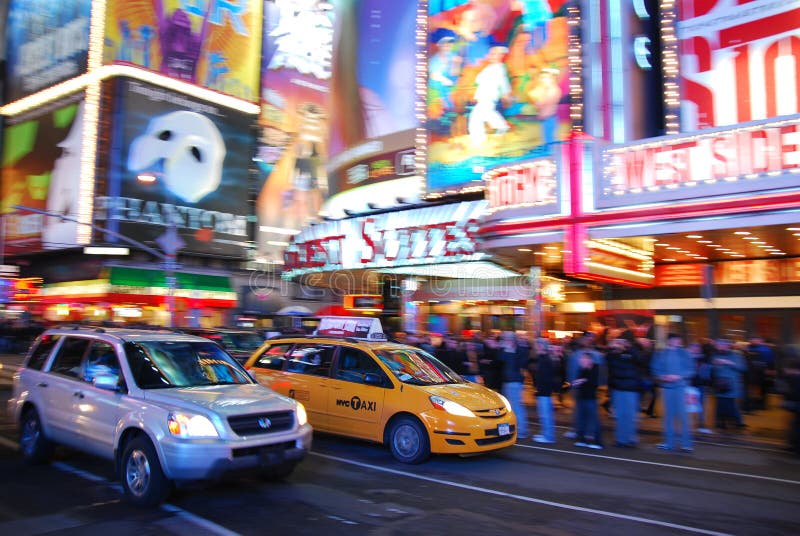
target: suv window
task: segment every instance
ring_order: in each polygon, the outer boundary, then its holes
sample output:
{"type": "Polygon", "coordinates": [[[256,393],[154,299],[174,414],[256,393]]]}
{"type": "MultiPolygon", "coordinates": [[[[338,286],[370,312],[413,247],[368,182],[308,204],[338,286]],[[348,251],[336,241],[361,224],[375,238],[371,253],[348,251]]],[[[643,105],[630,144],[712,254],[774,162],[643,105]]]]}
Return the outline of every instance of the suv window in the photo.
{"type": "Polygon", "coordinates": [[[271,346],[254,362],[253,367],[265,369],[278,370],[282,370],[285,362],[287,361],[286,355],[292,346],[291,342],[283,344],[278,344],[271,346]]]}
{"type": "Polygon", "coordinates": [[[338,362],[337,370],[335,375],[337,379],[359,383],[364,383],[365,374],[372,373],[385,377],[380,367],[371,356],[358,349],[349,347],[341,347],[338,362]]]}
{"type": "Polygon", "coordinates": [[[90,339],[71,337],[67,337],[62,344],[55,358],[50,370],[56,373],[77,378],[80,374],[82,359],[90,343],[90,339]]]}
{"type": "Polygon", "coordinates": [[[40,337],[39,342],[35,349],[32,353],[27,364],[27,368],[37,370],[41,370],[54,347],[61,337],[60,335],[44,335],[40,337]]]}
{"type": "Polygon", "coordinates": [[[323,376],[328,376],[335,351],[336,346],[323,344],[297,344],[289,354],[290,359],[286,371],[323,376]]]}
{"type": "Polygon", "coordinates": [[[92,345],[88,355],[84,369],[83,378],[86,381],[91,383],[98,374],[110,374],[119,376],[120,372],[119,362],[113,346],[105,342],[99,341],[95,341],[92,345]]]}

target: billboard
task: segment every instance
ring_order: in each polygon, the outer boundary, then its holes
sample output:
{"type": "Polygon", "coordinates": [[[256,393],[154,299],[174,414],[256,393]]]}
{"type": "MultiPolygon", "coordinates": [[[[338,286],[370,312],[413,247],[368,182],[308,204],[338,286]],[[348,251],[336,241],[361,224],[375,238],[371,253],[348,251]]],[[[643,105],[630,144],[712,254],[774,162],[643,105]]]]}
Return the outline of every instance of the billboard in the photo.
{"type": "Polygon", "coordinates": [[[416,169],[414,164],[415,130],[418,125],[415,112],[416,28],[416,1],[388,2],[381,0],[334,0],[335,23],[330,99],[330,145],[328,167],[328,183],[331,196],[357,187],[415,175],[416,169]]]}
{"type": "Polygon", "coordinates": [[[9,253],[30,252],[45,249],[58,249],[77,245],[77,223],[37,214],[9,214],[15,204],[56,213],[73,218],[78,218],[80,206],[80,172],[83,106],[83,95],[79,94],[6,120],[3,136],[1,210],[4,216],[6,249],[9,253]]]}
{"type": "Polygon", "coordinates": [[[325,163],[328,152],[328,103],[331,72],[334,14],[332,6],[326,2],[314,0],[303,2],[292,0],[265,1],[262,66],[261,114],[260,119],[261,136],[256,160],[259,172],[256,204],[258,257],[270,261],[281,261],[286,238],[315,218],[328,194],[325,163]]]}
{"type": "Polygon", "coordinates": [[[63,0],[56,2],[45,0],[12,0],[8,3],[6,86],[5,101],[11,102],[84,73],[87,68],[91,0],[63,0]]]}
{"type": "Polygon", "coordinates": [[[104,63],[126,63],[135,64],[169,76],[254,102],[258,100],[262,13],[262,0],[107,0],[104,63]]]}
{"type": "Polygon", "coordinates": [[[554,144],[562,140],[569,130],[568,49],[567,0],[533,0],[522,2],[507,0],[474,0],[469,2],[429,3],[428,76],[428,94],[426,114],[429,128],[428,169],[428,190],[432,192],[462,189],[469,186],[480,186],[481,174],[491,168],[549,154],[554,144]]]}
{"type": "Polygon", "coordinates": [[[250,210],[248,205],[249,171],[255,142],[252,133],[251,117],[167,90],[132,80],[118,79],[115,93],[121,96],[115,109],[108,167],[108,195],[97,198],[95,219],[103,222],[112,230],[166,252],[172,249],[212,255],[243,257],[249,236],[247,221],[250,210]]]}
{"type": "Polygon", "coordinates": [[[681,127],[684,132],[800,113],[800,6],[795,2],[781,2],[770,0],[682,0],[679,4],[677,30],[679,42],[681,86],[681,127]]]}

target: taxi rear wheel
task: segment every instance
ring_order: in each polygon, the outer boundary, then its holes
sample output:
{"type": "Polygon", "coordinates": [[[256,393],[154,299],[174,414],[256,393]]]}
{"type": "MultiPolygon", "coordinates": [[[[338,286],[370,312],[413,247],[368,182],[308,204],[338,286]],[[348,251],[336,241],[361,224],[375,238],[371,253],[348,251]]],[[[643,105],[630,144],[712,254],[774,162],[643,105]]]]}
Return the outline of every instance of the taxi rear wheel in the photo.
{"type": "Polygon", "coordinates": [[[389,444],[393,457],[403,463],[414,464],[418,464],[426,460],[430,455],[430,443],[427,432],[423,425],[416,418],[405,416],[397,419],[393,424],[389,433],[389,444]]]}

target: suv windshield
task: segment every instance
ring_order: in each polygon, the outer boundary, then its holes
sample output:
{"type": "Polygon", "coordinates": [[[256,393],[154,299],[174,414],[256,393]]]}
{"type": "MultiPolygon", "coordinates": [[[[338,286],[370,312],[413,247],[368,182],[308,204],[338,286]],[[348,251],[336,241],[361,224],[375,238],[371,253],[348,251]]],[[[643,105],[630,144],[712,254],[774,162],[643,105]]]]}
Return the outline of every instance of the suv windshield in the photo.
{"type": "Polygon", "coordinates": [[[233,384],[246,384],[253,383],[246,371],[232,358],[217,345],[212,342],[160,341],[125,342],[125,350],[136,384],[143,389],[150,389],[174,387],[188,387],[233,384]]]}
{"type": "Polygon", "coordinates": [[[460,383],[465,382],[459,375],[432,356],[420,350],[412,348],[385,348],[374,351],[380,360],[384,363],[401,382],[417,385],[431,385],[449,383],[460,383]]]}

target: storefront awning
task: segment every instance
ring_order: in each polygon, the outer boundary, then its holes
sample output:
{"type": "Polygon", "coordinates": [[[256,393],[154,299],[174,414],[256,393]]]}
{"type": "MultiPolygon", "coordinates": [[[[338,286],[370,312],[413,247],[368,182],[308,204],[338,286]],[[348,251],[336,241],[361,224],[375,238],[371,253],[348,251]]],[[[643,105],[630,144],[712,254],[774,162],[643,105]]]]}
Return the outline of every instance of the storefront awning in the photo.
{"type": "MultiPolygon", "coordinates": [[[[110,285],[121,286],[144,287],[167,287],[166,274],[163,270],[120,267],[110,267],[109,279],[110,285]]],[[[175,272],[176,282],[176,288],[194,290],[199,290],[215,292],[234,292],[229,277],[213,275],[181,272],[175,272]]]]}

